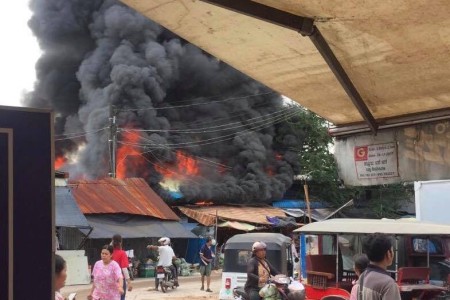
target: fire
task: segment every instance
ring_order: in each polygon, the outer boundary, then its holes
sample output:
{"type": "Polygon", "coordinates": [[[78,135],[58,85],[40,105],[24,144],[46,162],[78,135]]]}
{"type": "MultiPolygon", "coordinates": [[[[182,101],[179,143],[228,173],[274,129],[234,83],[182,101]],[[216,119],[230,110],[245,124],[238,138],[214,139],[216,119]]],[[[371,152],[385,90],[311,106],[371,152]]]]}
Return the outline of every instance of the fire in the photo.
{"type": "Polygon", "coordinates": [[[55,161],[54,162],[54,166],[55,170],[59,170],[66,162],[67,161],[65,157],[61,156],[60,157],[56,157],[55,161]]]}
{"type": "Polygon", "coordinates": [[[181,182],[188,180],[193,177],[199,175],[199,168],[197,160],[180,150],[176,150],[176,163],[169,165],[155,165],[155,170],[163,176],[163,180],[159,184],[167,190],[175,192],[179,191],[181,182]]]}
{"type": "Polygon", "coordinates": [[[163,175],[166,180],[171,179],[180,179],[184,177],[195,176],[199,175],[199,170],[197,161],[192,157],[180,150],[176,150],[176,166],[166,166],[156,165],[155,168],[161,175],[163,175]]]}
{"type": "MultiPolygon", "coordinates": [[[[144,158],[134,145],[139,143],[140,139],[140,135],[137,133],[124,131],[122,135],[122,139],[123,144],[118,148],[116,155],[116,177],[120,179],[126,178],[128,173],[136,174],[139,170],[143,170],[142,166],[147,163],[144,158]]],[[[141,171],[140,175],[145,176],[141,171]]],[[[146,171],[143,172],[146,173],[146,171]]]]}
{"type": "Polygon", "coordinates": [[[200,202],[196,202],[195,205],[203,206],[207,206],[215,204],[211,201],[198,201],[200,202]]]}

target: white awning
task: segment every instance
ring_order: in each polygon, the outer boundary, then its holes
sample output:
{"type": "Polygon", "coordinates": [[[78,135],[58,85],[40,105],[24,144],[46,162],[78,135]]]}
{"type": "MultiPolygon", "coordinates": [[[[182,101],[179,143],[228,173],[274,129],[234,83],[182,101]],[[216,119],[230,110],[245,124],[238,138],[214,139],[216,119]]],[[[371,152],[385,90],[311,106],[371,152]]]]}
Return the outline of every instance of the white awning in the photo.
{"type": "Polygon", "coordinates": [[[346,233],[357,234],[382,233],[396,235],[450,235],[450,225],[439,224],[419,221],[415,219],[396,219],[347,219],[344,218],[340,219],[332,219],[308,224],[293,231],[297,232],[313,234],[342,234],[346,233]]]}

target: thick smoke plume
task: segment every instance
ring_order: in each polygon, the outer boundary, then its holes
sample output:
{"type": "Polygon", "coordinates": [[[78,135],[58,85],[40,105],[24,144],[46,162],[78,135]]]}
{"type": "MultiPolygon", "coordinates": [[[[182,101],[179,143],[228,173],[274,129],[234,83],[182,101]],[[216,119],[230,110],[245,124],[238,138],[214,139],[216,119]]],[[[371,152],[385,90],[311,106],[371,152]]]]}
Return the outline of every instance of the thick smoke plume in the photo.
{"type": "Polygon", "coordinates": [[[43,53],[36,66],[38,79],[34,91],[26,99],[26,106],[55,109],[56,117],[56,147],[58,156],[77,154],[76,162],[66,164],[65,169],[75,178],[81,176],[91,179],[106,177],[110,171],[109,156],[109,128],[110,106],[114,105],[117,118],[119,147],[127,147],[133,150],[126,159],[127,163],[140,162],[133,168],[127,168],[127,176],[143,177],[166,199],[171,198],[159,184],[164,178],[163,172],[179,162],[179,153],[196,161],[196,172],[181,182],[179,188],[187,201],[206,201],[235,203],[264,202],[280,198],[291,185],[294,173],[298,170],[297,155],[291,149],[301,143],[298,136],[293,133],[285,120],[295,114],[295,109],[284,105],[279,95],[191,45],[129,8],[115,1],[85,0],[32,0],[30,5],[34,14],[29,24],[39,41],[43,53]]]}

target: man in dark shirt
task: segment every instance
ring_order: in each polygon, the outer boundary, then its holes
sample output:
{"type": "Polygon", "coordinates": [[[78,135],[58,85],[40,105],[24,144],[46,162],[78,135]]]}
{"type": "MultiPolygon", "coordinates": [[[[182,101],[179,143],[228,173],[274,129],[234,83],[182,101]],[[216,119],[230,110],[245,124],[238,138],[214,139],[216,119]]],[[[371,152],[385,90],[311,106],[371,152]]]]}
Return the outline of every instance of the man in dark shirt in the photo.
{"type": "Polygon", "coordinates": [[[211,247],[213,243],[213,239],[209,236],[206,240],[206,242],[202,247],[200,251],[200,268],[201,280],[202,284],[201,286],[201,290],[204,290],[204,281],[206,276],[206,281],[207,287],[206,291],[209,292],[213,292],[210,288],[211,263],[213,260],[213,254],[211,248],[211,247]]]}

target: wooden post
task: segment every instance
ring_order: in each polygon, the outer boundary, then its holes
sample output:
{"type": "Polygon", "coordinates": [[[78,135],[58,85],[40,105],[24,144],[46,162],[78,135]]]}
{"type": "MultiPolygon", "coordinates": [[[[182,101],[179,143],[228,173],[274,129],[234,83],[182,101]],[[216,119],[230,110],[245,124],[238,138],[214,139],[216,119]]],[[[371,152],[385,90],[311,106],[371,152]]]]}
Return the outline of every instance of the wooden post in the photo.
{"type": "Polygon", "coordinates": [[[306,181],[306,179],[304,185],[305,198],[307,207],[307,211],[309,222],[310,223],[312,222],[311,217],[310,203],[309,198],[309,194],[308,185],[306,181]]]}

